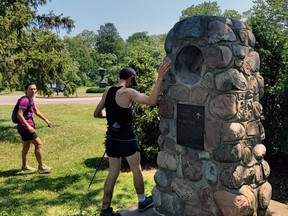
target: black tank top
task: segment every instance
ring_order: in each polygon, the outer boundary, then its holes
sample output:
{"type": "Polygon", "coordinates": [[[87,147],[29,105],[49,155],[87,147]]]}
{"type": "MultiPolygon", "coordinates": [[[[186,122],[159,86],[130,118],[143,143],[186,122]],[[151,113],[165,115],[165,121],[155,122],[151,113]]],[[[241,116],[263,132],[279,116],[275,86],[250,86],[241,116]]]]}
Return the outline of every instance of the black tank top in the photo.
{"type": "Polygon", "coordinates": [[[112,86],[108,91],[105,102],[106,114],[107,121],[109,127],[115,127],[115,129],[120,128],[131,127],[132,125],[132,112],[131,107],[127,108],[123,108],[121,107],[117,104],[115,99],[116,93],[122,86],[116,87],[112,86]]]}

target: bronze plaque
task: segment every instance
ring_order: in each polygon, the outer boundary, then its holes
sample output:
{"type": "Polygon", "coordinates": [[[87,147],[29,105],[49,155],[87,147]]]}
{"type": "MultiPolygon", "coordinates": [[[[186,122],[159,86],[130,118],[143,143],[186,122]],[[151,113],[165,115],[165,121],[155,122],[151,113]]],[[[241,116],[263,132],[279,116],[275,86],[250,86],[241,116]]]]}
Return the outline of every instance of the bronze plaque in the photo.
{"type": "Polygon", "coordinates": [[[205,111],[204,106],[199,106],[184,104],[177,104],[177,144],[186,146],[192,148],[204,150],[204,127],[205,111]]]}

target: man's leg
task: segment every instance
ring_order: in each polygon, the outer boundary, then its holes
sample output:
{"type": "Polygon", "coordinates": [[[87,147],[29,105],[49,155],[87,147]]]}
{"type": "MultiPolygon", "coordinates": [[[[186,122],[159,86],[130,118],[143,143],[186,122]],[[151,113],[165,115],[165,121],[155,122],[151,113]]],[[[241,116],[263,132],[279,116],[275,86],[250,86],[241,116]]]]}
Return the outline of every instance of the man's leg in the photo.
{"type": "Polygon", "coordinates": [[[28,165],[28,158],[29,154],[27,153],[29,153],[30,145],[30,141],[23,141],[22,154],[22,165],[23,167],[27,167],[28,165]]]}
{"type": "Polygon", "coordinates": [[[121,158],[115,158],[109,157],[109,172],[107,177],[105,181],[104,188],[103,202],[102,206],[102,210],[108,209],[110,207],[113,194],[114,187],[121,168],[121,158]]]}
{"type": "Polygon", "coordinates": [[[128,157],[126,157],[126,159],[130,167],[132,174],[133,172],[133,177],[134,185],[136,192],[139,195],[144,194],[145,190],[144,189],[144,184],[143,179],[142,170],[140,162],[140,152],[136,152],[136,153],[128,157]]]}
{"type": "Polygon", "coordinates": [[[38,136],[37,138],[30,141],[34,144],[35,148],[34,153],[38,163],[38,173],[49,173],[52,168],[52,167],[47,166],[43,164],[42,155],[42,142],[40,138],[38,136]]]}
{"type": "Polygon", "coordinates": [[[39,166],[42,166],[43,165],[42,158],[42,142],[40,138],[38,136],[35,140],[31,140],[31,142],[34,144],[35,148],[35,152],[34,150],[35,156],[36,158],[39,166]]]}
{"type": "Polygon", "coordinates": [[[128,157],[126,157],[126,159],[128,162],[131,170],[133,174],[134,184],[135,189],[138,196],[138,211],[141,212],[142,212],[153,206],[153,200],[152,196],[146,197],[145,193],[144,184],[143,178],[141,165],[140,162],[140,152],[136,152],[136,153],[128,157]]]}

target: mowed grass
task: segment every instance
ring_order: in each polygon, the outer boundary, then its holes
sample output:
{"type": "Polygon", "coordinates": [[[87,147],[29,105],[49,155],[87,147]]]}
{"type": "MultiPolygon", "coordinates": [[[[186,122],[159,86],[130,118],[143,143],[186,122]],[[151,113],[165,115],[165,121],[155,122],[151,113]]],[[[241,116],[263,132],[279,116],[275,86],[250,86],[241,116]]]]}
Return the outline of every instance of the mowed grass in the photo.
{"type": "MultiPolygon", "coordinates": [[[[88,187],[97,166],[104,152],[104,139],[106,128],[106,119],[97,119],[93,118],[94,105],[69,105],[65,104],[61,105],[40,105],[39,103],[38,107],[43,114],[53,122],[53,127],[48,128],[45,123],[35,116],[36,130],[43,143],[43,159],[45,164],[54,168],[50,174],[24,173],[20,171],[21,163],[21,154],[22,146],[20,137],[15,126],[10,119],[13,106],[0,106],[0,156],[1,160],[0,167],[0,216],[20,215],[31,216],[47,215],[51,216],[66,215],[99,215],[102,203],[103,189],[103,184],[107,174],[108,164],[106,156],[89,190],[88,187]]],[[[113,208],[117,210],[132,206],[137,203],[137,197],[133,185],[132,172],[122,172],[117,180],[112,203],[113,208]]],[[[146,191],[149,195],[154,185],[153,175],[144,176],[146,191]]],[[[34,147],[32,144],[29,154],[29,165],[37,167],[36,160],[34,154],[34,147]]]]}

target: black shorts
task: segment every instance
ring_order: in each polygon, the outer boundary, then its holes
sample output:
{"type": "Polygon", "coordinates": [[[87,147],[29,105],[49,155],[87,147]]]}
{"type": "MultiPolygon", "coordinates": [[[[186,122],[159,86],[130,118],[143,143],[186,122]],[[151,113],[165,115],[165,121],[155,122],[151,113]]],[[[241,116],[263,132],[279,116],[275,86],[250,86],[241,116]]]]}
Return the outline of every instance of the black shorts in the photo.
{"type": "Polygon", "coordinates": [[[35,140],[38,136],[36,133],[31,133],[27,130],[29,129],[25,129],[23,130],[18,130],[18,132],[20,135],[23,141],[35,140]]]}
{"type": "Polygon", "coordinates": [[[136,139],[132,140],[119,140],[108,138],[106,140],[106,154],[110,157],[117,157],[115,158],[123,157],[127,157],[132,155],[136,152],[139,152],[140,150],[138,143],[138,142],[136,139]]]}

